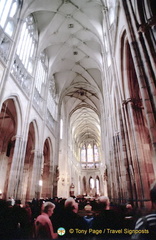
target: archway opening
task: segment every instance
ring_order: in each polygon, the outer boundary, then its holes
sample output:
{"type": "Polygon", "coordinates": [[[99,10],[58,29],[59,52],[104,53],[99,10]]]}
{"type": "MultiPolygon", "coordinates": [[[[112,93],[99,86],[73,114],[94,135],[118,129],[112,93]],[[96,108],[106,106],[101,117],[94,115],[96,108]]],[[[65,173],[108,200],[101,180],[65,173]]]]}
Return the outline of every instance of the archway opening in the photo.
{"type": "Polygon", "coordinates": [[[8,99],[3,103],[0,114],[0,166],[1,164],[0,173],[0,192],[1,196],[5,199],[7,196],[8,186],[11,169],[15,143],[16,139],[17,123],[17,113],[14,101],[12,99],[8,99]]]}

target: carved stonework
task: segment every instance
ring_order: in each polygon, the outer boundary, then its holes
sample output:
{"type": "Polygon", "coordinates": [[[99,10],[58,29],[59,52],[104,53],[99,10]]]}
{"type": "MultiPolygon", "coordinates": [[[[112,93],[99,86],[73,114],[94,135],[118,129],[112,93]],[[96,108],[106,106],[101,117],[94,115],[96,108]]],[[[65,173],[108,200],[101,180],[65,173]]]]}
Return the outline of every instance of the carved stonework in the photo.
{"type": "Polygon", "coordinates": [[[143,108],[142,104],[142,100],[141,99],[131,98],[127,98],[127,99],[122,101],[122,105],[127,105],[128,103],[132,103],[133,108],[143,109],[141,108],[143,108]]]}
{"type": "Polygon", "coordinates": [[[103,177],[104,181],[107,181],[108,180],[107,169],[105,169],[103,177]]]}
{"type": "Polygon", "coordinates": [[[55,80],[53,76],[50,81],[49,89],[51,94],[54,99],[56,98],[56,89],[55,80]]]}
{"type": "Polygon", "coordinates": [[[56,167],[56,176],[57,182],[59,179],[59,169],[57,165],[56,167]]]}
{"type": "Polygon", "coordinates": [[[15,79],[20,85],[23,91],[24,90],[28,95],[28,96],[30,95],[30,91],[32,82],[32,78],[30,74],[28,73],[18,56],[19,55],[15,55],[15,57],[11,72],[13,75],[15,79]]]}
{"type": "Polygon", "coordinates": [[[3,31],[2,29],[0,32],[0,56],[2,60],[6,63],[7,63],[8,59],[8,57],[12,43],[12,41],[3,31]]]}

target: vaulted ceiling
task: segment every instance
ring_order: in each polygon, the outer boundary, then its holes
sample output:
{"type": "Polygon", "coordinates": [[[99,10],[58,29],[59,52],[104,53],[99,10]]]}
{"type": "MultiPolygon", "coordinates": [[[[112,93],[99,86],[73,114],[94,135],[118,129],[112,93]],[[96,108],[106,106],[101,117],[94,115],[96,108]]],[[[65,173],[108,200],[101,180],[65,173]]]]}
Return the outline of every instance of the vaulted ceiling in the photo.
{"type": "Polygon", "coordinates": [[[70,116],[70,125],[72,128],[73,138],[80,143],[88,138],[94,139],[98,144],[100,141],[100,109],[102,98],[102,82],[103,60],[102,54],[103,52],[103,13],[104,5],[102,0],[33,0],[28,0],[29,4],[29,8],[25,11],[25,15],[33,13],[37,26],[39,34],[39,52],[45,50],[49,59],[49,78],[52,77],[55,81],[58,97],[59,95],[60,102],[64,102],[67,111],[70,116]]]}

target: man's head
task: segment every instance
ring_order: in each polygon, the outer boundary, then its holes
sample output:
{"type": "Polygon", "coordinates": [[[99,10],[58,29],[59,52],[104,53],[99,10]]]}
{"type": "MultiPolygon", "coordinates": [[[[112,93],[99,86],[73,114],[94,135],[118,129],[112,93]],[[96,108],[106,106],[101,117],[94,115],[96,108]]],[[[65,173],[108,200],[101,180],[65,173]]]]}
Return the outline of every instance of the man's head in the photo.
{"type": "Polygon", "coordinates": [[[110,202],[108,197],[106,196],[101,196],[101,198],[100,196],[98,200],[100,208],[102,209],[109,210],[110,208],[110,202]]]}
{"type": "Polygon", "coordinates": [[[86,213],[86,215],[89,215],[87,216],[92,215],[92,206],[89,204],[87,204],[84,208],[84,209],[86,213]]]}
{"type": "Polygon", "coordinates": [[[42,209],[44,213],[46,213],[49,217],[52,216],[55,206],[53,203],[49,202],[45,202],[43,205],[42,209]]]}
{"type": "Polygon", "coordinates": [[[131,204],[129,203],[126,204],[126,209],[128,210],[132,210],[133,208],[131,204]]]}
{"type": "Polygon", "coordinates": [[[152,203],[154,206],[155,208],[156,206],[156,180],[151,186],[150,192],[150,196],[152,203]]]}
{"type": "Polygon", "coordinates": [[[73,212],[77,213],[78,211],[78,204],[72,197],[68,197],[70,198],[66,199],[65,204],[64,203],[65,209],[66,209],[73,212]]]}

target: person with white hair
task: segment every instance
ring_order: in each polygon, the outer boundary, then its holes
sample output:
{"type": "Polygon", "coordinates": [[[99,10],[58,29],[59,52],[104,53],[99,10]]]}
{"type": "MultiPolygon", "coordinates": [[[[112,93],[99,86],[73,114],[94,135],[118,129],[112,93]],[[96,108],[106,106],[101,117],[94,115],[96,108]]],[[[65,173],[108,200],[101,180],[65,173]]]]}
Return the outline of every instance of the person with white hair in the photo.
{"type": "Polygon", "coordinates": [[[102,234],[99,236],[103,239],[114,239],[123,237],[122,231],[123,227],[123,217],[120,211],[115,210],[110,207],[110,201],[108,197],[106,196],[100,196],[98,200],[98,209],[99,213],[94,219],[94,221],[92,227],[94,229],[98,229],[102,230],[102,234]],[[115,231],[112,234],[111,230],[115,231]],[[119,232],[120,234],[117,233],[119,232]]]}
{"type": "Polygon", "coordinates": [[[82,235],[76,233],[76,229],[84,229],[84,221],[82,217],[78,215],[78,204],[75,200],[74,198],[70,197],[66,199],[64,205],[64,211],[62,213],[61,218],[60,227],[63,227],[65,229],[65,233],[64,237],[71,238],[71,237],[74,238],[80,237],[82,235]],[[72,229],[73,229],[73,232],[69,231],[72,229]]]}
{"type": "Polygon", "coordinates": [[[72,197],[68,197],[70,198],[67,198],[64,205],[66,210],[69,210],[75,213],[79,212],[78,211],[78,204],[72,197]]]}
{"type": "Polygon", "coordinates": [[[49,202],[45,202],[42,207],[42,211],[41,215],[38,216],[35,222],[35,238],[38,239],[55,239],[59,236],[58,235],[57,233],[54,233],[52,222],[51,223],[50,217],[52,216],[55,206],[53,203],[49,202]]]}
{"type": "Polygon", "coordinates": [[[109,210],[110,210],[110,201],[108,197],[106,196],[100,196],[98,200],[99,203],[102,209],[109,210]]]}

